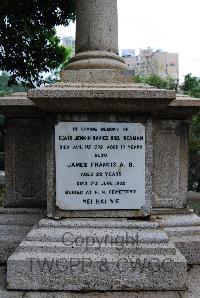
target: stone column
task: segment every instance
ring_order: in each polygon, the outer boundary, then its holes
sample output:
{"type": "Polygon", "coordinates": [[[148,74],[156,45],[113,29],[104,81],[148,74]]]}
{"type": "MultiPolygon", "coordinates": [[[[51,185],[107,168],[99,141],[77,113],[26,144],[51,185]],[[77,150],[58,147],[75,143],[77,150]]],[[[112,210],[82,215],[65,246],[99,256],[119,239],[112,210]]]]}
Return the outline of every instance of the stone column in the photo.
{"type": "Polygon", "coordinates": [[[91,0],[87,1],[81,0],[77,0],[76,3],[77,15],[76,28],[76,54],[83,52],[92,50],[92,51],[96,50],[113,52],[118,54],[118,28],[117,5],[117,0],[91,0]]]}
{"type": "Polygon", "coordinates": [[[76,55],[72,58],[71,62],[66,69],[76,70],[81,69],[117,69],[121,70],[126,68],[124,61],[118,54],[118,23],[117,4],[117,0],[88,0],[90,1],[77,0],[76,3],[76,55]]]}

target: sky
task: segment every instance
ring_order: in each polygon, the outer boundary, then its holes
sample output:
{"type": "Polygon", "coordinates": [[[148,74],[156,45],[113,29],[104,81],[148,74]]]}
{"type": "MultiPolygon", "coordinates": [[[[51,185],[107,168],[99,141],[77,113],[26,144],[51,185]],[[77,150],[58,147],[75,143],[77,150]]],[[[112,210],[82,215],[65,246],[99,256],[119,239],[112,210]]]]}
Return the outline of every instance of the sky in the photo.
{"type": "MultiPolygon", "coordinates": [[[[200,0],[169,0],[165,1],[159,0],[118,0],[119,28],[119,49],[126,48],[135,49],[137,54],[139,53],[139,49],[150,47],[155,50],[159,49],[169,52],[179,53],[180,73],[180,79],[182,82],[184,74],[191,73],[195,76],[200,77],[200,10],[200,0]]],[[[65,36],[75,36],[75,24],[70,24],[68,28],[62,27],[57,28],[58,34],[61,38],[65,36]]]]}

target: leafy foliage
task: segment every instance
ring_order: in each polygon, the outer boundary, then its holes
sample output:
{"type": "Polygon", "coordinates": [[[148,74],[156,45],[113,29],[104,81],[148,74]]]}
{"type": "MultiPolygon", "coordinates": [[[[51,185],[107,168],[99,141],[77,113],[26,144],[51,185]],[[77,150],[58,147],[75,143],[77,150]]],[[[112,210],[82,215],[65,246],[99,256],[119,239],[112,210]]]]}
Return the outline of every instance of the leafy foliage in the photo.
{"type": "Polygon", "coordinates": [[[175,80],[171,77],[164,79],[161,77],[155,74],[151,74],[153,75],[145,76],[136,76],[134,77],[134,81],[137,83],[143,83],[148,84],[148,85],[157,87],[159,89],[164,89],[173,90],[177,89],[177,85],[175,80]]]}
{"type": "Polygon", "coordinates": [[[187,94],[193,97],[200,98],[200,79],[196,77],[194,77],[190,74],[187,74],[184,79],[184,83],[182,84],[181,88],[185,94],[187,94]]]}
{"type": "Polygon", "coordinates": [[[72,54],[72,48],[66,48],[66,59],[64,64],[59,66],[59,67],[51,72],[49,76],[45,79],[45,83],[50,84],[52,84],[58,82],[60,79],[60,73],[62,68],[69,63],[70,58],[71,60],[72,54]]]}
{"type": "Polygon", "coordinates": [[[3,73],[0,76],[0,96],[3,96],[10,93],[16,92],[20,92],[27,91],[27,87],[26,89],[22,84],[19,83],[18,85],[14,85],[9,87],[8,85],[9,85],[10,76],[5,72],[1,72],[3,73]]]}
{"type": "MultiPolygon", "coordinates": [[[[194,191],[200,192],[200,113],[193,117],[191,125],[190,135],[189,148],[189,190],[194,191]]],[[[163,79],[157,75],[152,75],[148,76],[138,76],[134,77],[134,81],[138,83],[145,83],[149,85],[154,86],[160,89],[177,89],[176,82],[171,78],[163,79]]],[[[184,94],[194,97],[200,98],[200,81],[198,78],[194,77],[190,74],[186,74],[184,82],[180,87],[184,94]]]]}
{"type": "MultiPolygon", "coordinates": [[[[200,113],[193,117],[192,122],[190,134],[190,143],[189,154],[190,158],[189,169],[189,190],[194,191],[200,192],[200,113]]],[[[197,77],[193,77],[190,73],[185,76],[184,82],[181,87],[184,93],[193,97],[200,98],[200,81],[197,77]]]]}
{"type": "Polygon", "coordinates": [[[9,83],[11,85],[16,82],[20,81],[31,87],[38,85],[44,82],[44,76],[40,73],[50,71],[59,67],[67,59],[67,52],[65,47],[59,44],[59,39],[56,35],[55,26],[62,25],[68,25],[70,20],[75,20],[75,0],[16,0],[1,0],[0,11],[0,69],[11,73],[11,77],[9,83]]]}
{"type": "Polygon", "coordinates": [[[189,174],[189,188],[190,190],[200,192],[200,112],[199,114],[193,117],[190,135],[190,155],[189,174]]]}
{"type": "Polygon", "coordinates": [[[5,167],[4,154],[4,119],[3,115],[0,115],[0,171],[3,171],[5,167]]]}

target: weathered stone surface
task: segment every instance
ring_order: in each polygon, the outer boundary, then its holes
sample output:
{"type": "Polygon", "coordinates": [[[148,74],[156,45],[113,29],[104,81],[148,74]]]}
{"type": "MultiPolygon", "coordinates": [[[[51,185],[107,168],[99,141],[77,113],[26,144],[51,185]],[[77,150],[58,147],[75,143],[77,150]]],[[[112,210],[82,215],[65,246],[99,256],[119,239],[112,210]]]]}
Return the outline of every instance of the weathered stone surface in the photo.
{"type": "Polygon", "coordinates": [[[37,106],[50,112],[122,112],[134,112],[155,113],[167,107],[175,98],[175,92],[173,91],[154,89],[142,86],[138,86],[134,84],[125,84],[121,87],[116,85],[109,86],[111,85],[82,86],[73,86],[63,83],[57,83],[47,87],[42,87],[28,92],[28,96],[37,106]]]}
{"type": "Polygon", "coordinates": [[[27,98],[27,93],[25,92],[17,92],[8,96],[2,97],[1,96],[0,107],[0,113],[2,113],[5,117],[12,118],[38,118],[45,117],[46,113],[45,112],[40,110],[34,103],[27,98]]]}
{"type": "Polygon", "coordinates": [[[154,121],[154,161],[153,184],[153,208],[158,208],[153,210],[152,214],[167,233],[170,239],[184,256],[187,260],[188,264],[200,264],[200,218],[194,215],[193,211],[186,208],[187,203],[188,163],[188,122],[183,119],[187,119],[198,112],[200,108],[200,103],[199,99],[194,99],[183,96],[177,96],[176,100],[172,102],[168,108],[156,115],[159,119],[154,121]]]}
{"type": "Polygon", "coordinates": [[[22,93],[18,92],[2,98],[0,104],[0,112],[3,113],[6,118],[5,131],[5,170],[6,178],[5,182],[6,186],[6,194],[4,203],[6,207],[37,207],[46,206],[46,146],[45,148],[46,141],[45,137],[46,132],[45,127],[46,121],[45,119],[46,113],[42,111],[31,102],[27,97],[27,93],[22,93]]]}
{"type": "Polygon", "coordinates": [[[6,122],[5,147],[5,163],[6,185],[6,194],[4,204],[5,207],[39,207],[46,206],[46,145],[46,131],[45,129],[46,119],[7,119],[6,122]]]}
{"type": "Polygon", "coordinates": [[[127,68],[123,59],[118,56],[118,25],[117,2],[116,0],[107,0],[97,1],[91,0],[85,1],[77,0],[76,3],[76,55],[71,60],[65,69],[125,69],[127,68]]]}
{"type": "Polygon", "coordinates": [[[94,298],[92,297],[99,298],[121,298],[125,297],[130,298],[181,298],[179,297],[186,298],[195,298],[199,297],[200,289],[200,266],[193,266],[188,272],[187,291],[148,291],[144,292],[140,291],[134,292],[135,291],[127,292],[93,292],[95,291],[85,293],[83,292],[79,293],[67,292],[41,292],[33,291],[35,292],[28,291],[30,292],[18,291],[11,291],[6,289],[6,267],[0,267],[0,297],[3,298],[94,298]]]}
{"type": "Polygon", "coordinates": [[[176,120],[165,120],[159,119],[154,121],[154,159],[153,182],[153,208],[183,208],[186,206],[187,196],[188,174],[188,125],[186,121],[176,120]]]}
{"type": "Polygon", "coordinates": [[[74,290],[78,291],[87,290],[138,290],[142,289],[147,290],[184,290],[186,285],[187,269],[185,258],[179,253],[168,239],[165,232],[158,229],[157,223],[145,222],[129,221],[125,219],[94,219],[92,220],[86,219],[57,220],[41,220],[38,227],[33,228],[26,238],[20,245],[18,249],[8,260],[8,286],[10,289],[49,290],[74,290]]]}
{"type": "Polygon", "coordinates": [[[199,297],[200,289],[200,266],[194,266],[188,271],[188,275],[187,290],[185,291],[148,291],[144,292],[140,291],[134,292],[135,291],[127,292],[85,292],[87,293],[82,292],[78,293],[70,292],[41,292],[37,291],[31,292],[32,291],[27,292],[23,291],[11,291],[6,289],[6,267],[0,267],[0,297],[3,298],[94,298],[92,297],[99,298],[121,298],[125,297],[130,298],[181,298],[179,297],[186,298],[195,298],[199,297]]]}
{"type": "Polygon", "coordinates": [[[67,66],[67,70],[64,69],[62,72],[62,78],[61,76],[62,80],[65,72],[69,70],[91,69],[110,69],[125,70],[128,68],[125,64],[123,59],[118,55],[114,53],[111,53],[107,51],[101,51],[98,50],[94,51],[89,51],[75,55],[71,60],[71,61],[67,66]]]}
{"type": "Polygon", "coordinates": [[[95,1],[91,0],[85,1],[78,0],[76,3],[77,13],[77,18],[76,41],[76,53],[83,52],[90,50],[106,50],[110,52],[118,53],[118,25],[117,0],[102,0],[101,2],[97,0],[95,1]]]}
{"type": "Polygon", "coordinates": [[[176,96],[176,100],[175,100],[164,110],[160,112],[155,116],[158,118],[177,119],[188,119],[192,117],[193,115],[197,114],[200,110],[200,100],[197,98],[192,98],[188,96],[180,95],[182,94],[177,94],[176,96]]]}
{"type": "MultiPolygon", "coordinates": [[[[132,84],[132,79],[126,72],[114,70],[100,69],[102,70],[95,69],[74,71],[67,70],[69,71],[63,73],[63,81],[73,84],[76,86],[79,81],[80,85],[84,83],[91,87],[95,86],[90,83],[97,84],[101,82],[102,86],[108,84],[109,81],[113,86],[114,89],[116,83],[118,86],[121,85],[122,89],[124,86],[123,84],[128,82],[132,84]]],[[[45,111],[38,108],[31,100],[27,98],[27,93],[22,93],[18,92],[1,98],[0,107],[0,112],[7,117],[36,118],[45,117],[46,115],[45,111]]],[[[187,119],[200,111],[200,103],[199,99],[189,97],[178,94],[176,96],[176,100],[173,100],[167,108],[155,115],[156,118],[187,119]]],[[[140,88],[156,89],[152,87],[142,84],[135,84],[135,87],[140,88]]]]}
{"type": "Polygon", "coordinates": [[[19,244],[25,237],[33,226],[42,218],[43,214],[42,210],[34,209],[8,209],[0,208],[0,263],[6,263],[8,257],[12,254],[19,244]]]}
{"type": "Polygon", "coordinates": [[[153,208],[151,214],[153,216],[157,216],[159,218],[160,215],[164,216],[165,215],[174,215],[178,214],[176,215],[182,214],[180,215],[185,214],[193,214],[194,212],[194,210],[190,208],[175,208],[171,207],[173,208],[153,208]]]}
{"type": "Polygon", "coordinates": [[[188,264],[192,265],[196,264],[200,264],[200,217],[191,212],[179,214],[167,214],[167,211],[165,211],[165,214],[156,215],[152,217],[159,223],[160,227],[164,228],[171,241],[175,244],[179,251],[184,255],[187,260],[188,264]]]}
{"type": "MultiPolygon", "coordinates": [[[[133,83],[133,78],[129,75],[127,71],[121,71],[113,69],[87,69],[71,70],[67,69],[67,71],[63,70],[61,71],[61,75],[62,81],[71,85],[75,87],[77,86],[81,87],[81,84],[84,84],[89,87],[93,87],[101,85],[101,87],[105,86],[116,87],[114,86],[124,87],[124,83],[133,83]]],[[[145,87],[145,84],[134,84],[137,86],[145,87]]],[[[150,88],[155,89],[154,87],[147,86],[150,88]]]]}

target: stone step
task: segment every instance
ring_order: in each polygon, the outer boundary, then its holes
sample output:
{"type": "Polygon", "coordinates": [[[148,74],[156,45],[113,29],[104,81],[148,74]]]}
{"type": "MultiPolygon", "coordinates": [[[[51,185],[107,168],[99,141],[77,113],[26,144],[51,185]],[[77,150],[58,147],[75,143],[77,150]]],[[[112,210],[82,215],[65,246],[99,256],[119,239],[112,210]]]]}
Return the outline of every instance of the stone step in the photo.
{"type": "Polygon", "coordinates": [[[192,234],[193,236],[198,235],[200,235],[200,226],[190,226],[186,227],[180,226],[182,227],[169,227],[165,228],[165,230],[167,233],[169,237],[174,236],[180,237],[185,236],[190,236],[192,234]]]}
{"type": "Polygon", "coordinates": [[[99,253],[83,254],[74,253],[73,249],[70,253],[64,254],[48,252],[44,253],[26,252],[16,252],[8,259],[7,274],[8,289],[35,290],[55,290],[59,291],[68,290],[84,291],[95,290],[101,291],[110,290],[149,290],[182,290],[186,288],[187,266],[185,258],[177,251],[175,255],[140,255],[136,256],[130,254],[124,257],[124,254],[106,253],[100,250],[99,253]]]}
{"type": "MultiPolygon", "coordinates": [[[[174,214],[169,213],[167,210],[164,209],[159,211],[157,210],[157,214],[151,217],[159,223],[159,226],[163,228],[166,232],[170,240],[174,242],[177,248],[184,256],[186,258],[189,265],[200,264],[200,217],[194,214],[193,210],[183,209],[181,212],[183,213],[178,213],[177,210],[171,210],[170,212],[174,212],[176,213],[174,214]],[[166,211],[168,214],[163,215],[166,211]]],[[[155,209],[154,212],[155,214],[155,209]]]]}
{"type": "Polygon", "coordinates": [[[154,219],[156,219],[160,226],[161,227],[179,227],[200,226],[200,217],[193,213],[188,213],[190,214],[183,214],[167,215],[169,214],[157,216],[157,220],[155,216],[154,219]]]}
{"type": "Polygon", "coordinates": [[[111,290],[141,290],[182,290],[185,288],[187,272],[187,264],[186,260],[169,239],[164,230],[160,230],[154,223],[143,222],[139,222],[138,225],[134,222],[114,219],[102,221],[98,219],[96,220],[62,220],[58,221],[50,220],[41,220],[39,224],[33,228],[26,238],[8,260],[8,285],[10,289],[65,291],[78,290],[78,291],[87,290],[96,290],[100,291],[111,290]],[[78,237],[85,242],[80,248],[70,244],[67,248],[68,242],[63,243],[63,234],[67,233],[67,241],[75,240],[78,237]],[[103,239],[102,243],[102,247],[87,247],[86,242],[89,238],[91,240],[103,239]],[[118,240],[112,248],[112,239],[118,240]],[[125,237],[128,232],[128,237],[127,243],[125,237]],[[68,227],[66,223],[70,223],[68,227]],[[128,247],[124,246],[128,243],[128,247]]]}
{"type": "Polygon", "coordinates": [[[7,290],[6,279],[6,267],[0,267],[0,297],[3,298],[178,298],[182,297],[187,298],[195,298],[199,297],[200,289],[200,266],[194,266],[188,273],[188,287],[186,291],[139,291],[141,292],[135,291],[123,292],[117,291],[101,292],[97,291],[85,292],[76,292],[64,291],[60,292],[56,291],[52,292],[42,291],[13,291],[7,290]]]}
{"type": "MultiPolygon", "coordinates": [[[[170,237],[171,241],[175,242],[173,243],[178,243],[176,242],[180,243],[183,242],[181,243],[185,243],[187,242],[193,245],[194,245],[195,242],[198,243],[199,243],[200,243],[200,235],[192,236],[194,235],[183,235],[178,238],[179,237],[170,237]]],[[[198,249],[200,246],[199,244],[198,244],[198,249]]]]}
{"type": "Polygon", "coordinates": [[[44,219],[40,220],[39,225],[39,227],[69,227],[73,228],[77,227],[82,228],[113,228],[131,228],[144,229],[148,228],[153,229],[157,229],[159,225],[157,222],[153,221],[149,221],[129,220],[125,218],[95,218],[86,218],[82,219],[78,218],[69,218],[71,219],[54,220],[48,219],[44,219]]]}
{"type": "Polygon", "coordinates": [[[73,241],[77,239],[84,241],[89,241],[104,242],[109,243],[114,241],[134,243],[136,242],[145,243],[168,243],[168,238],[165,231],[157,229],[151,229],[145,228],[147,229],[125,228],[117,228],[109,227],[107,228],[103,227],[93,228],[87,227],[89,228],[74,227],[76,228],[70,227],[39,227],[40,228],[35,228],[31,230],[31,231],[27,236],[27,241],[50,241],[57,242],[55,241],[62,242],[68,241],[73,241]]]}
{"type": "Polygon", "coordinates": [[[186,259],[188,264],[193,265],[200,265],[200,236],[194,236],[191,234],[190,236],[174,237],[171,238],[171,241],[173,241],[178,250],[183,254],[186,259]]]}
{"type": "Polygon", "coordinates": [[[144,254],[151,255],[149,254],[155,255],[166,254],[171,255],[176,254],[176,249],[173,243],[171,242],[164,244],[152,244],[140,243],[136,244],[116,243],[106,243],[108,244],[102,243],[98,244],[92,243],[84,243],[81,245],[71,245],[59,242],[43,242],[23,241],[20,245],[19,249],[22,254],[22,252],[51,253],[49,252],[64,254],[69,253],[73,250],[74,252],[84,254],[97,253],[101,250],[101,253],[109,253],[114,254],[112,253],[127,255],[138,255],[144,254]]]}

